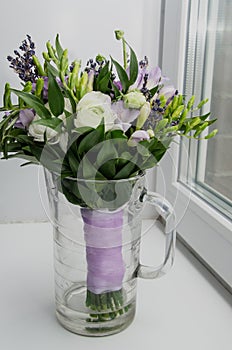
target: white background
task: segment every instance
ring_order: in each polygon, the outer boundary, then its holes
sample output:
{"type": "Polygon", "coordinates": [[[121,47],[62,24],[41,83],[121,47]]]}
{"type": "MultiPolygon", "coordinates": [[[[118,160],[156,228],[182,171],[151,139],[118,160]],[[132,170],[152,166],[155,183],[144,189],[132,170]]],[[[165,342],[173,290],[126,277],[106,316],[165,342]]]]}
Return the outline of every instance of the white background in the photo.
{"type": "MultiPolygon", "coordinates": [[[[88,58],[94,57],[99,53],[106,55],[110,54],[117,59],[121,59],[121,45],[114,37],[114,29],[121,29],[125,31],[127,40],[136,51],[139,60],[145,55],[149,56],[152,67],[156,65],[158,60],[160,17],[160,0],[114,0],[81,1],[83,0],[54,1],[41,0],[36,2],[26,0],[22,1],[13,0],[1,2],[0,8],[0,65],[1,69],[0,80],[0,97],[2,94],[6,80],[15,87],[19,87],[19,80],[12,70],[8,68],[9,63],[6,59],[7,55],[13,54],[13,50],[17,49],[27,34],[31,35],[36,44],[38,56],[45,50],[45,43],[49,40],[53,43],[57,32],[60,36],[63,47],[69,49],[70,59],[78,58],[82,60],[82,66],[84,66],[88,58]]],[[[14,160],[0,161],[0,222],[29,221],[42,221],[46,219],[40,199],[38,187],[38,167],[31,166],[23,168],[18,168],[23,161],[14,160]]]]}

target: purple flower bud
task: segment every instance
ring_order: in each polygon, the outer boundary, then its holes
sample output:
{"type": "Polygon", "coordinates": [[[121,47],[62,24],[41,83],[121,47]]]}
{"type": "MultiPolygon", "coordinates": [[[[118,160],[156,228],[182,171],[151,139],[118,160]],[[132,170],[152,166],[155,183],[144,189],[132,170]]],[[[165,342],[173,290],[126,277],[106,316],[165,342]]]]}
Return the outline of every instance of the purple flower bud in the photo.
{"type": "Polygon", "coordinates": [[[159,92],[159,96],[163,96],[161,95],[165,96],[166,99],[172,98],[175,94],[176,90],[174,87],[175,86],[167,85],[169,86],[165,86],[161,88],[159,92]]]}
{"type": "Polygon", "coordinates": [[[138,130],[134,132],[131,136],[131,140],[135,142],[136,143],[137,143],[143,140],[149,140],[150,138],[150,137],[147,131],[143,130],[138,130]]]}
{"type": "Polygon", "coordinates": [[[35,113],[33,109],[24,109],[19,112],[19,116],[15,124],[14,125],[16,128],[27,129],[34,118],[35,117],[35,113]]]}
{"type": "Polygon", "coordinates": [[[122,91],[122,85],[120,81],[114,81],[113,83],[118,89],[118,90],[122,91]]]}

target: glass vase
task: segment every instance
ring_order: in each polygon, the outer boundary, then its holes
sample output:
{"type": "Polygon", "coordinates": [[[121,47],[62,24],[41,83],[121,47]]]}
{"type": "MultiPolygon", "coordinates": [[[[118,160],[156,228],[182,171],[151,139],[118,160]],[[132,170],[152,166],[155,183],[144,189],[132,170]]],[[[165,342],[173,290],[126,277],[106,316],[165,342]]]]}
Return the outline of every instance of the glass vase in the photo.
{"type": "Polygon", "coordinates": [[[175,226],[173,210],[170,204],[158,194],[147,192],[144,174],[129,179],[100,181],[76,179],[63,179],[58,175],[45,169],[45,177],[51,213],[50,217],[54,228],[54,259],[56,314],[58,320],[63,327],[75,333],[88,336],[103,336],[117,333],[128,327],[134,318],[136,307],[136,298],[137,278],[157,278],[166,273],[173,263],[175,240],[175,226]],[[145,266],[140,263],[140,250],[142,214],[145,201],[149,203],[154,207],[154,219],[160,220],[166,237],[165,257],[162,264],[158,267],[145,266]],[[80,200],[78,205],[73,199],[73,195],[80,200]]]}

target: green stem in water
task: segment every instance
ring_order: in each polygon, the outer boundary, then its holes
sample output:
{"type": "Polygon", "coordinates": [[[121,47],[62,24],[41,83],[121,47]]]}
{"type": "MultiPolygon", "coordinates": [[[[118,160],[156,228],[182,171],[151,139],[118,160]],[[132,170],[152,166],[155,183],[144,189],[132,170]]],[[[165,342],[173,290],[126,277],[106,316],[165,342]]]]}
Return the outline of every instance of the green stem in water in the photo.
{"type": "Polygon", "coordinates": [[[112,320],[129,311],[129,306],[123,306],[123,297],[122,290],[115,291],[98,294],[96,294],[88,290],[87,289],[86,302],[86,306],[95,312],[89,314],[90,318],[87,320],[90,322],[100,322],[112,320]]]}

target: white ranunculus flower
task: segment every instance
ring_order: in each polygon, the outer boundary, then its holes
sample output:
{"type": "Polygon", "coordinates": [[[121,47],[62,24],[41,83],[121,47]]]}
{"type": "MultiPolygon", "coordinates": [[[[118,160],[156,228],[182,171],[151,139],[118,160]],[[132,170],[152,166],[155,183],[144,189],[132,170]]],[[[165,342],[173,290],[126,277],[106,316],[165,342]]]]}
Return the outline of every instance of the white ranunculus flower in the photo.
{"type": "Polygon", "coordinates": [[[58,135],[58,132],[49,127],[46,127],[46,126],[33,123],[33,122],[41,119],[41,117],[36,114],[36,115],[33,121],[30,125],[28,131],[29,131],[29,135],[33,137],[35,141],[43,142],[44,140],[44,134],[46,131],[46,135],[47,141],[49,141],[54,138],[58,135]]]}
{"type": "Polygon", "coordinates": [[[76,115],[74,120],[74,124],[77,128],[85,126],[90,126],[88,127],[96,128],[101,122],[104,117],[105,130],[108,131],[113,127],[116,116],[114,112],[111,107],[111,100],[109,96],[104,94],[100,92],[93,91],[84,95],[82,99],[78,102],[76,115]]]}
{"type": "MultiPolygon", "coordinates": [[[[35,141],[43,142],[44,140],[44,133],[46,130],[46,135],[47,141],[53,140],[52,141],[52,143],[56,143],[59,142],[58,131],[55,130],[49,127],[47,127],[43,125],[35,124],[32,122],[29,127],[29,135],[33,137],[35,141]]],[[[72,113],[72,107],[69,98],[65,98],[64,100],[65,104],[65,108],[68,112],[72,113]]],[[[65,120],[66,118],[65,113],[63,113],[57,118],[61,119],[64,123],[64,125],[66,124],[65,120]]],[[[41,120],[40,116],[36,115],[33,120],[34,121],[41,120]]],[[[49,104],[47,103],[46,102],[45,107],[49,109],[49,104]]]]}

